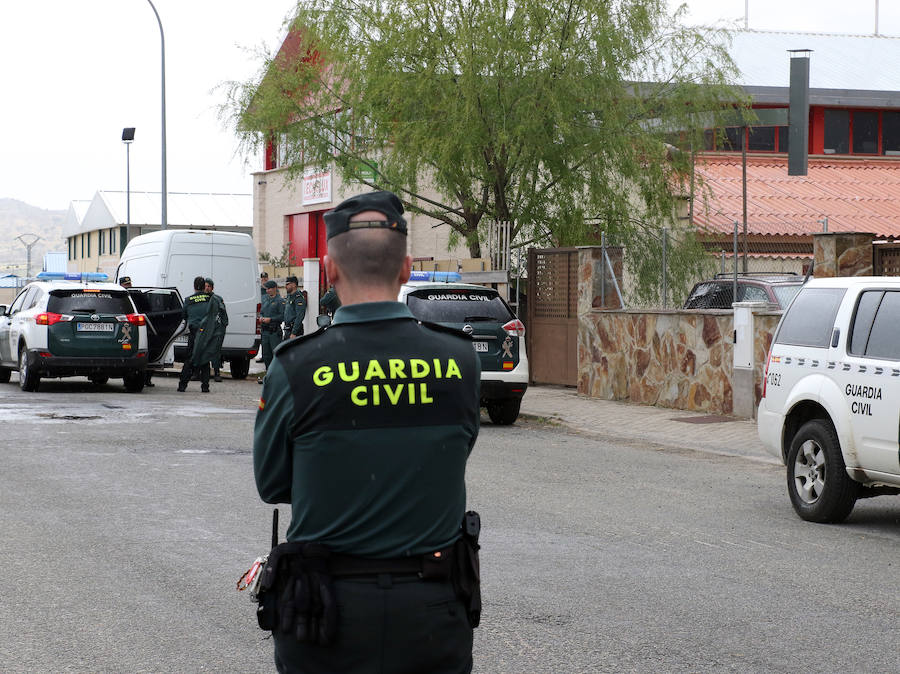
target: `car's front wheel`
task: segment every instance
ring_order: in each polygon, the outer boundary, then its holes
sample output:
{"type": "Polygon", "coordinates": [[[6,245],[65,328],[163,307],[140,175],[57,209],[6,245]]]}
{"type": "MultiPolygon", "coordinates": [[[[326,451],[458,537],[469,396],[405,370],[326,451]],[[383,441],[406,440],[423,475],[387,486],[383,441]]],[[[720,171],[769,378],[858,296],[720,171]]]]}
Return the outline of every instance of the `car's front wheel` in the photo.
{"type": "Polygon", "coordinates": [[[127,391],[133,393],[137,393],[142,391],[145,385],[146,378],[144,372],[139,371],[125,376],[123,378],[124,384],[127,391]]]}
{"type": "Polygon", "coordinates": [[[509,425],[515,422],[519,414],[521,402],[520,397],[500,400],[490,401],[486,403],[487,412],[492,423],[500,425],[509,425]]]}
{"type": "Polygon", "coordinates": [[[804,520],[823,523],[835,523],[843,521],[852,511],[859,493],[859,484],[848,477],[835,428],[827,421],[815,419],[804,424],[793,439],[787,457],[787,482],[789,495],[795,511],[804,520]]]}
{"type": "Polygon", "coordinates": [[[31,364],[27,349],[23,345],[19,352],[19,381],[21,390],[29,392],[37,391],[39,384],[40,378],[37,372],[33,368],[31,364]]]}

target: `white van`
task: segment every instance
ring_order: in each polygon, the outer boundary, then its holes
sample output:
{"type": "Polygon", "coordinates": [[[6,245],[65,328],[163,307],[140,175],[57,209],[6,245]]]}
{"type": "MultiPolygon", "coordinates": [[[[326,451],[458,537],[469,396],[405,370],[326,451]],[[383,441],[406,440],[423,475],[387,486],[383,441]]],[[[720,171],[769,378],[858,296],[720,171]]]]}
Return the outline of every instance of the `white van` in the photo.
{"type": "MultiPolygon", "coordinates": [[[[260,338],[257,319],[260,301],[257,254],[252,238],[248,234],[202,230],[174,230],[170,229],[137,236],[126,244],[116,274],[116,280],[130,275],[134,287],[175,287],[184,298],[194,293],[193,281],[196,276],[211,277],[215,283],[215,292],[225,300],[229,321],[222,349],[223,358],[230,363],[231,376],[236,379],[246,379],[251,359],[258,353],[260,338]]],[[[175,343],[175,358],[182,361],[185,355],[187,339],[183,334],[175,343]]]]}

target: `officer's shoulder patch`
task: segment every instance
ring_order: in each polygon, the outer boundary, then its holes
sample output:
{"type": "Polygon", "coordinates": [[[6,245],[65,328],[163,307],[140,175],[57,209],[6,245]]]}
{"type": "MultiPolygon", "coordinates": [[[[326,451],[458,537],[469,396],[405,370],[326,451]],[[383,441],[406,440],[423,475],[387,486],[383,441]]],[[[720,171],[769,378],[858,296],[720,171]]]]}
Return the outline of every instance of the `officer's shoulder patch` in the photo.
{"type": "Polygon", "coordinates": [[[471,341],[471,336],[459,329],[444,325],[427,321],[421,321],[420,319],[419,323],[427,328],[451,334],[471,341]]]}
{"type": "Polygon", "coordinates": [[[282,352],[299,344],[310,340],[325,333],[326,329],[331,326],[320,327],[320,328],[314,332],[295,337],[295,338],[284,341],[277,345],[272,354],[277,355],[282,352]]]}

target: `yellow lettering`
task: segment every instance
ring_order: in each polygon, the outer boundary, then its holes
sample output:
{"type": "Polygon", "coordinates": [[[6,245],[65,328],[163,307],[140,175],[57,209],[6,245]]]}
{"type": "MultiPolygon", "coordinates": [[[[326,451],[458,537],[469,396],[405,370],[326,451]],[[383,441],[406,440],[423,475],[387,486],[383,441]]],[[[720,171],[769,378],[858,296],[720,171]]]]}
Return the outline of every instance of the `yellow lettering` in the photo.
{"type": "Polygon", "coordinates": [[[402,391],[403,387],[402,383],[393,388],[385,384],[383,387],[392,405],[396,405],[399,401],[402,391]]]}
{"type": "Polygon", "coordinates": [[[389,362],[390,375],[391,379],[405,379],[406,377],[404,369],[405,365],[404,361],[399,359],[390,359],[389,362]]]}
{"type": "Polygon", "coordinates": [[[449,359],[447,365],[445,376],[446,378],[450,378],[455,376],[457,378],[462,379],[461,373],[457,364],[454,359],[449,359]]]}
{"type": "Polygon", "coordinates": [[[411,383],[407,384],[408,394],[408,401],[410,405],[415,404],[415,385],[411,383]]]}
{"type": "Polygon", "coordinates": [[[321,366],[314,372],[313,377],[314,383],[318,386],[324,386],[329,384],[333,379],[333,372],[329,366],[321,366]]]}
{"type": "Polygon", "coordinates": [[[366,406],[368,403],[367,399],[363,395],[366,390],[366,386],[356,386],[351,392],[351,399],[354,404],[358,406],[366,406]]]}
{"type": "Polygon", "coordinates": [[[385,373],[377,360],[370,360],[368,366],[365,377],[365,380],[369,380],[375,378],[386,379],[385,373]]]}
{"type": "Polygon", "coordinates": [[[372,402],[373,406],[380,406],[380,388],[376,385],[372,387],[372,402]]]}
{"type": "Polygon", "coordinates": [[[348,374],[346,370],[346,363],[342,362],[338,364],[338,368],[339,374],[342,380],[348,382],[357,380],[359,377],[359,365],[358,361],[354,361],[351,363],[352,367],[352,374],[348,374]]]}
{"type": "Polygon", "coordinates": [[[439,379],[442,378],[440,360],[436,357],[433,361],[435,373],[435,378],[439,379]]]}
{"type": "Polygon", "coordinates": [[[430,367],[426,361],[419,359],[411,359],[410,364],[411,374],[412,378],[422,378],[428,376],[430,373],[430,367]]]}
{"type": "Polygon", "coordinates": [[[433,398],[429,397],[427,391],[427,383],[420,383],[420,402],[424,404],[431,403],[433,402],[433,398]]]}

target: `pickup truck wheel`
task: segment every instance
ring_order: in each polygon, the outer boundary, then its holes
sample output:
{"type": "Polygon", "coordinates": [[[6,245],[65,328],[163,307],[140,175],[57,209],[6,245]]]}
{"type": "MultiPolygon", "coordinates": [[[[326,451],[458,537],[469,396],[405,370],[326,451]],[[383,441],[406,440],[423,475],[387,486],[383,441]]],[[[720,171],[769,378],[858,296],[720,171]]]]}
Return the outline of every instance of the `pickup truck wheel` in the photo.
{"type": "Polygon", "coordinates": [[[232,379],[241,380],[245,379],[249,373],[250,359],[248,358],[234,358],[229,360],[232,379]]]}
{"type": "Polygon", "coordinates": [[[21,391],[33,392],[38,390],[40,378],[38,374],[31,367],[27,349],[23,346],[19,351],[19,379],[21,391]]]}
{"type": "Polygon", "coordinates": [[[494,424],[501,425],[509,425],[515,422],[519,414],[521,402],[521,398],[511,398],[509,399],[491,401],[486,404],[489,417],[494,424]]]}
{"type": "Polygon", "coordinates": [[[7,368],[0,368],[0,383],[9,383],[11,376],[11,370],[7,368]]]}
{"type": "Polygon", "coordinates": [[[859,493],[859,484],[850,479],[846,472],[845,466],[836,432],[830,423],[822,420],[811,420],[803,425],[793,439],[787,457],[787,482],[789,495],[795,511],[804,520],[823,523],[837,523],[843,521],[852,511],[859,493]]]}

